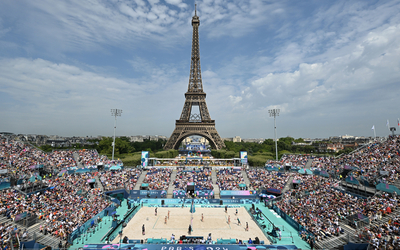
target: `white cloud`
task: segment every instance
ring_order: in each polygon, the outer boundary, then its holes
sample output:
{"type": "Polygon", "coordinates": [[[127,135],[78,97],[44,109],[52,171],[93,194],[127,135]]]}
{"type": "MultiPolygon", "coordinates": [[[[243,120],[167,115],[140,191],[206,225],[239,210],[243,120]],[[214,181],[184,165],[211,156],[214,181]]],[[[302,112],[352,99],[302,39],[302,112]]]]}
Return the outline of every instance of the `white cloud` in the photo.
{"type": "MultiPolygon", "coordinates": [[[[281,108],[281,114],[278,120],[280,135],[307,136],[359,132],[365,123],[369,132],[373,120],[397,116],[400,64],[400,18],[398,1],[377,2],[347,1],[305,3],[293,1],[275,1],[204,0],[196,2],[201,22],[200,34],[203,84],[211,117],[217,121],[217,129],[223,137],[238,135],[245,137],[270,137],[274,134],[264,132],[272,122],[267,111],[271,108],[281,108]]],[[[108,130],[109,108],[122,108],[124,112],[121,131],[127,134],[170,134],[181,112],[188,83],[191,30],[190,20],[194,10],[192,1],[171,0],[165,1],[124,0],[62,1],[26,1],[20,9],[21,2],[0,2],[0,104],[8,108],[3,110],[0,127],[26,131],[24,120],[30,121],[28,126],[49,134],[44,128],[67,127],[71,134],[81,134],[95,120],[97,125],[92,134],[108,130]],[[79,128],[82,123],[86,128],[79,128]]]]}
{"type": "Polygon", "coordinates": [[[363,117],[363,119],[371,119],[384,116],[395,115],[395,106],[399,104],[399,99],[396,93],[400,93],[400,61],[400,25],[395,26],[385,27],[369,32],[357,42],[351,44],[352,50],[346,49],[350,54],[338,54],[325,62],[311,63],[300,63],[297,70],[277,73],[271,73],[252,81],[251,87],[246,89],[240,96],[236,96],[234,103],[243,96],[242,100],[237,104],[252,110],[264,110],[264,112],[272,106],[281,108],[281,117],[292,117],[298,114],[309,117],[311,123],[313,115],[322,116],[329,119],[336,118],[337,122],[349,116],[354,116],[349,122],[354,122],[355,117],[368,114],[371,118],[363,117]],[[250,98],[245,97],[250,94],[250,98]]]}
{"type": "Polygon", "coordinates": [[[201,22],[205,25],[210,37],[216,37],[227,36],[240,37],[253,31],[261,25],[267,23],[275,18],[279,19],[279,15],[284,12],[279,2],[273,3],[268,3],[261,1],[219,1],[211,0],[198,3],[199,15],[203,21],[201,22]]]}
{"type": "Polygon", "coordinates": [[[187,4],[183,3],[182,0],[166,0],[166,1],[168,4],[175,5],[181,8],[186,9],[188,7],[187,4]]]}
{"type": "Polygon", "coordinates": [[[171,120],[165,129],[159,127],[160,121],[164,119],[163,115],[172,110],[179,112],[181,103],[179,99],[183,99],[183,92],[180,88],[185,84],[177,78],[171,78],[167,75],[163,75],[164,85],[157,85],[153,79],[127,79],[123,80],[111,77],[105,77],[101,75],[83,70],[74,66],[53,63],[42,59],[15,58],[17,59],[0,59],[0,97],[0,105],[8,108],[1,111],[2,118],[0,126],[3,130],[14,131],[23,131],[47,134],[54,130],[58,130],[57,134],[95,135],[104,133],[109,125],[109,112],[111,108],[119,108],[124,110],[124,121],[120,126],[120,134],[131,134],[135,131],[146,133],[159,130],[160,134],[165,134],[172,130],[174,117],[167,117],[171,120]],[[155,116],[143,123],[148,117],[149,111],[155,116]],[[163,101],[167,96],[172,99],[167,102],[163,101]],[[64,128],[66,132],[60,132],[60,128],[64,128]],[[181,91],[177,91],[177,86],[181,91]],[[18,114],[15,118],[14,114],[18,114]]]}

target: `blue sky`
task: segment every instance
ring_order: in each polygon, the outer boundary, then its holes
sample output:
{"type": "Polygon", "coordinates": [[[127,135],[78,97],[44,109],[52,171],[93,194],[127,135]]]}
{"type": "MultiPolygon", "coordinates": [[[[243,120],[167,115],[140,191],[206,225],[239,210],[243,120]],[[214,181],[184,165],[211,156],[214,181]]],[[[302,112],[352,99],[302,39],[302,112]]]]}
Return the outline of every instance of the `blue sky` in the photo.
{"type": "MultiPolygon", "coordinates": [[[[379,137],[388,135],[387,118],[394,127],[400,115],[400,1],[251,1],[199,0],[197,4],[201,24],[199,30],[203,85],[211,118],[216,120],[216,127],[222,137],[274,138],[273,119],[268,116],[268,109],[278,108],[282,111],[277,119],[278,137],[312,138],[342,135],[373,136],[373,124],[379,137]]],[[[0,131],[19,133],[70,135],[112,135],[114,121],[109,109],[123,109],[122,116],[118,118],[117,135],[161,135],[170,136],[181,113],[188,84],[192,33],[191,18],[194,13],[194,1],[172,0],[82,0],[57,1],[49,0],[26,1],[1,0],[0,8],[0,131]]]]}

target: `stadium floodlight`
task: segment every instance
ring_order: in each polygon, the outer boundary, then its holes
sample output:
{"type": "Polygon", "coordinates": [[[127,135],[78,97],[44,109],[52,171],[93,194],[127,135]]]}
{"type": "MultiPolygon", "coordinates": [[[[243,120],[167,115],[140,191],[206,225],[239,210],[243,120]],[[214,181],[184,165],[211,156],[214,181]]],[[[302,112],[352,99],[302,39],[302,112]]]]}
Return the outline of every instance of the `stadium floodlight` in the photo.
{"type": "Polygon", "coordinates": [[[115,117],[114,128],[114,134],[112,146],[113,146],[112,156],[112,160],[114,160],[115,143],[115,138],[116,128],[117,116],[121,116],[122,112],[122,110],[120,109],[111,109],[111,115],[115,117]]]}
{"type": "Polygon", "coordinates": [[[271,109],[269,110],[268,110],[270,117],[274,116],[274,125],[275,141],[276,157],[276,163],[278,160],[278,154],[277,141],[276,124],[276,116],[279,116],[280,109],[271,109]]]}

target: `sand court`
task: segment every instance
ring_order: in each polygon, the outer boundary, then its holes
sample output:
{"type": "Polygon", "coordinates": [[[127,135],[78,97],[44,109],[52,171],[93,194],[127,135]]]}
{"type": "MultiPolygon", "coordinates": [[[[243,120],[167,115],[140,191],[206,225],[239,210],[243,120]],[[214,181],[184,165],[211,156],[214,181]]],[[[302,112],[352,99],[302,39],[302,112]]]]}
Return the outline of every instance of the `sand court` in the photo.
{"type": "MultiPolygon", "coordinates": [[[[189,207],[179,208],[158,207],[156,216],[154,207],[142,207],[138,212],[131,220],[123,230],[123,237],[126,236],[130,239],[165,238],[170,239],[173,233],[177,239],[182,235],[189,235],[188,232],[189,225],[192,225],[192,236],[202,236],[206,239],[210,232],[214,241],[220,238],[229,239],[229,238],[236,239],[246,240],[257,237],[264,241],[266,245],[270,243],[261,230],[252,219],[244,207],[233,208],[229,208],[226,214],[224,207],[218,208],[206,208],[196,207],[196,212],[191,215],[189,207]],[[142,225],[145,224],[145,235],[142,235],[142,225]],[[170,211],[169,218],[165,224],[165,217],[168,216],[168,211],[170,211]],[[246,221],[249,225],[249,230],[245,231],[246,225],[246,221]],[[240,219],[241,225],[238,224],[237,218],[240,219]],[[200,221],[203,213],[204,221],[200,221]],[[238,216],[234,215],[238,209],[238,216]],[[228,217],[230,217],[230,223],[228,223],[228,217]]],[[[116,244],[119,240],[119,236],[112,242],[116,244]]]]}

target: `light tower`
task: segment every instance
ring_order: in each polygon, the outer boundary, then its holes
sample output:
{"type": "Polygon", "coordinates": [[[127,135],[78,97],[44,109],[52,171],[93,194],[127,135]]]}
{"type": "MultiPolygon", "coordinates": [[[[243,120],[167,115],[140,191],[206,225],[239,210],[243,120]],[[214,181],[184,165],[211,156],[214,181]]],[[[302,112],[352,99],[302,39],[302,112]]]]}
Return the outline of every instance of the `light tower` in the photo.
{"type": "Polygon", "coordinates": [[[277,141],[276,124],[276,116],[279,116],[280,109],[271,109],[269,110],[268,110],[270,117],[274,116],[274,125],[275,141],[276,157],[276,161],[278,161],[278,154],[277,141]]]}
{"type": "Polygon", "coordinates": [[[112,146],[113,146],[112,156],[112,160],[114,160],[115,143],[115,136],[116,128],[117,116],[121,116],[122,112],[122,110],[120,109],[111,109],[111,115],[115,117],[114,128],[114,134],[112,146]]]}

